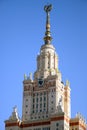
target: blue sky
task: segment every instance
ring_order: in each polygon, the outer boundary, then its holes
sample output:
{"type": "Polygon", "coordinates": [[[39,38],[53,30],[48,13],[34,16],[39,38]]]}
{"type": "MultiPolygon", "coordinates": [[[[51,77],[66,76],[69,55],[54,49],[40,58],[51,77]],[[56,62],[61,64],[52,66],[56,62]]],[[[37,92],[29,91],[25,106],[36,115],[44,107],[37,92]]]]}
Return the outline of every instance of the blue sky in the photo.
{"type": "Polygon", "coordinates": [[[77,112],[81,112],[87,119],[87,82],[86,84],[87,78],[87,0],[31,0],[33,1],[25,0],[0,0],[0,93],[1,91],[0,98],[0,130],[4,130],[4,120],[8,119],[12,111],[12,108],[17,105],[20,118],[22,114],[22,101],[23,85],[22,85],[24,73],[29,74],[31,71],[33,74],[36,69],[36,58],[42,44],[44,44],[43,37],[44,37],[45,29],[46,15],[43,9],[44,5],[48,3],[53,4],[53,8],[51,12],[51,31],[53,39],[52,43],[55,47],[59,57],[59,68],[62,74],[63,81],[69,80],[71,85],[71,103],[72,117],[74,117],[77,112]]]}

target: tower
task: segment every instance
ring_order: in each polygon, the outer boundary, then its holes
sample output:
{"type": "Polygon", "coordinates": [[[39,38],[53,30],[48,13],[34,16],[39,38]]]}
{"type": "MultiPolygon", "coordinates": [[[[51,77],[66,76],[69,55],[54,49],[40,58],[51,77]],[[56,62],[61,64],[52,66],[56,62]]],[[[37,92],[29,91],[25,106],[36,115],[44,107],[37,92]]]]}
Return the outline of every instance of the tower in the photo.
{"type": "MultiPolygon", "coordinates": [[[[67,125],[67,130],[69,129],[69,125],[70,111],[70,87],[68,82],[67,80],[66,86],[64,85],[62,81],[62,77],[61,73],[58,68],[58,56],[52,43],[52,39],[50,29],[50,12],[52,8],[52,5],[48,5],[44,7],[44,9],[46,13],[46,30],[44,39],[44,43],[41,47],[40,49],[40,53],[37,57],[37,68],[34,74],[34,78],[32,81],[32,79],[27,77],[25,78],[23,83],[24,87],[23,100],[23,111],[22,115],[23,115],[22,119],[25,124],[24,124],[26,127],[26,122],[28,121],[32,121],[36,122],[38,121],[43,123],[44,120],[52,120],[51,125],[51,127],[47,127],[51,129],[56,128],[55,124],[57,121],[58,125],[60,121],[61,122],[61,126],[64,128],[65,121],[67,125]],[[66,117],[66,121],[65,119],[66,117]],[[56,122],[55,120],[56,118],[56,122]]],[[[44,126],[43,127],[44,129],[44,126]]]]}
{"type": "Polygon", "coordinates": [[[71,119],[71,107],[70,109],[71,104],[70,89],[70,84],[67,80],[65,85],[62,80],[62,75],[58,67],[59,62],[58,60],[58,56],[56,52],[55,48],[52,43],[52,40],[50,28],[50,12],[52,8],[52,5],[47,5],[43,7],[46,13],[46,30],[44,38],[44,43],[41,47],[40,49],[40,53],[37,57],[36,62],[37,60],[37,68],[34,74],[34,78],[32,78],[32,74],[31,74],[28,76],[24,75],[23,88],[23,98],[22,113],[22,117],[21,121],[20,118],[18,116],[17,110],[15,107],[9,119],[5,121],[5,130],[73,130],[73,128],[75,128],[74,130],[76,130],[81,127],[82,130],[86,130],[86,123],[80,121],[81,121],[78,115],[75,119],[71,119]]]}

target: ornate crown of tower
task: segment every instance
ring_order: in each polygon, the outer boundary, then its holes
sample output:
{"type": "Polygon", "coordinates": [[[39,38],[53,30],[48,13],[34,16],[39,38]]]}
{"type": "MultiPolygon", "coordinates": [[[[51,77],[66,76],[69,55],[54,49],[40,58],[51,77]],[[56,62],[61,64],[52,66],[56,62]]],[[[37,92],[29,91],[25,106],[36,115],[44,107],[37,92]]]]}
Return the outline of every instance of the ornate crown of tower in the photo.
{"type": "Polygon", "coordinates": [[[47,78],[48,76],[58,74],[58,57],[55,51],[55,49],[53,45],[51,43],[52,39],[50,29],[50,12],[52,8],[52,5],[48,5],[44,6],[44,9],[46,13],[46,30],[44,40],[45,44],[41,46],[40,53],[37,57],[37,69],[34,75],[35,80],[36,79],[41,78],[47,78]]]}

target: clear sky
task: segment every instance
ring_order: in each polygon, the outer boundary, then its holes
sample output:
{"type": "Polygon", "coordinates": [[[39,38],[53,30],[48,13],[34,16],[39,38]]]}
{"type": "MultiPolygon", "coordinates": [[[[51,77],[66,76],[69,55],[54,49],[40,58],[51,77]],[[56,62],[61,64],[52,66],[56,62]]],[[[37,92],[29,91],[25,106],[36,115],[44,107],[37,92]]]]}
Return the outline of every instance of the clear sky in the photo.
{"type": "Polygon", "coordinates": [[[81,112],[87,120],[87,82],[86,84],[87,78],[87,0],[0,0],[0,130],[4,130],[4,120],[8,119],[12,112],[13,106],[17,105],[20,118],[22,114],[22,99],[23,87],[22,82],[24,73],[29,74],[31,71],[33,74],[36,69],[36,58],[42,44],[44,44],[43,37],[44,37],[45,29],[46,15],[43,9],[44,5],[48,3],[53,4],[53,8],[51,12],[51,31],[53,39],[52,43],[55,47],[59,57],[59,68],[62,74],[64,84],[67,78],[70,82],[71,86],[71,103],[72,117],[74,117],[77,112],[81,112]]]}

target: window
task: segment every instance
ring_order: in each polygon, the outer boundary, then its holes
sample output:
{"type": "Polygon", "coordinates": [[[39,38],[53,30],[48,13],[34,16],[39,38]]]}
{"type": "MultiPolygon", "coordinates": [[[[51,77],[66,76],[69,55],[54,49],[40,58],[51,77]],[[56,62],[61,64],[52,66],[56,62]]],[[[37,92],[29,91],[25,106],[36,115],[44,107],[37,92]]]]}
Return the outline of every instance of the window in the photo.
{"type": "Polygon", "coordinates": [[[36,104],[36,108],[38,108],[38,104],[36,104]]]}
{"type": "Polygon", "coordinates": [[[59,129],[58,126],[59,128],[59,123],[57,121],[56,126],[56,130],[60,130],[59,129]]]}
{"type": "Polygon", "coordinates": [[[46,97],[44,97],[44,101],[46,101],[46,97]]]}
{"type": "Polygon", "coordinates": [[[33,105],[33,110],[34,108],[34,103],[33,105]]]}
{"type": "Polygon", "coordinates": [[[48,115],[45,116],[48,117],[48,115]]]}
{"type": "Polygon", "coordinates": [[[56,123],[57,128],[59,125],[59,123],[56,123]]]}
{"type": "Polygon", "coordinates": [[[38,102],[38,98],[36,98],[36,102],[38,102]]]}
{"type": "Polygon", "coordinates": [[[42,97],[40,97],[40,101],[42,101],[42,97]]]}
{"type": "Polygon", "coordinates": [[[35,100],[33,97],[33,102],[34,104],[35,100]]]}
{"type": "Polygon", "coordinates": [[[25,106],[28,107],[28,105],[25,106]]]}
{"type": "Polygon", "coordinates": [[[46,107],[46,103],[44,103],[44,107],[46,107]]]}
{"type": "Polygon", "coordinates": [[[44,109],[44,113],[46,111],[45,107],[44,109]]]}
{"type": "Polygon", "coordinates": [[[41,112],[42,112],[41,108],[40,111],[41,112]]]}
{"type": "Polygon", "coordinates": [[[33,112],[34,114],[34,109],[33,112]]]}
{"type": "Polygon", "coordinates": [[[53,108],[50,109],[53,110],[53,108]]]}
{"type": "Polygon", "coordinates": [[[28,101],[28,99],[25,100],[28,101]]]}
{"type": "Polygon", "coordinates": [[[42,108],[42,104],[40,104],[40,108],[42,108]]]}
{"type": "Polygon", "coordinates": [[[50,102],[53,104],[53,101],[50,102]]]}

